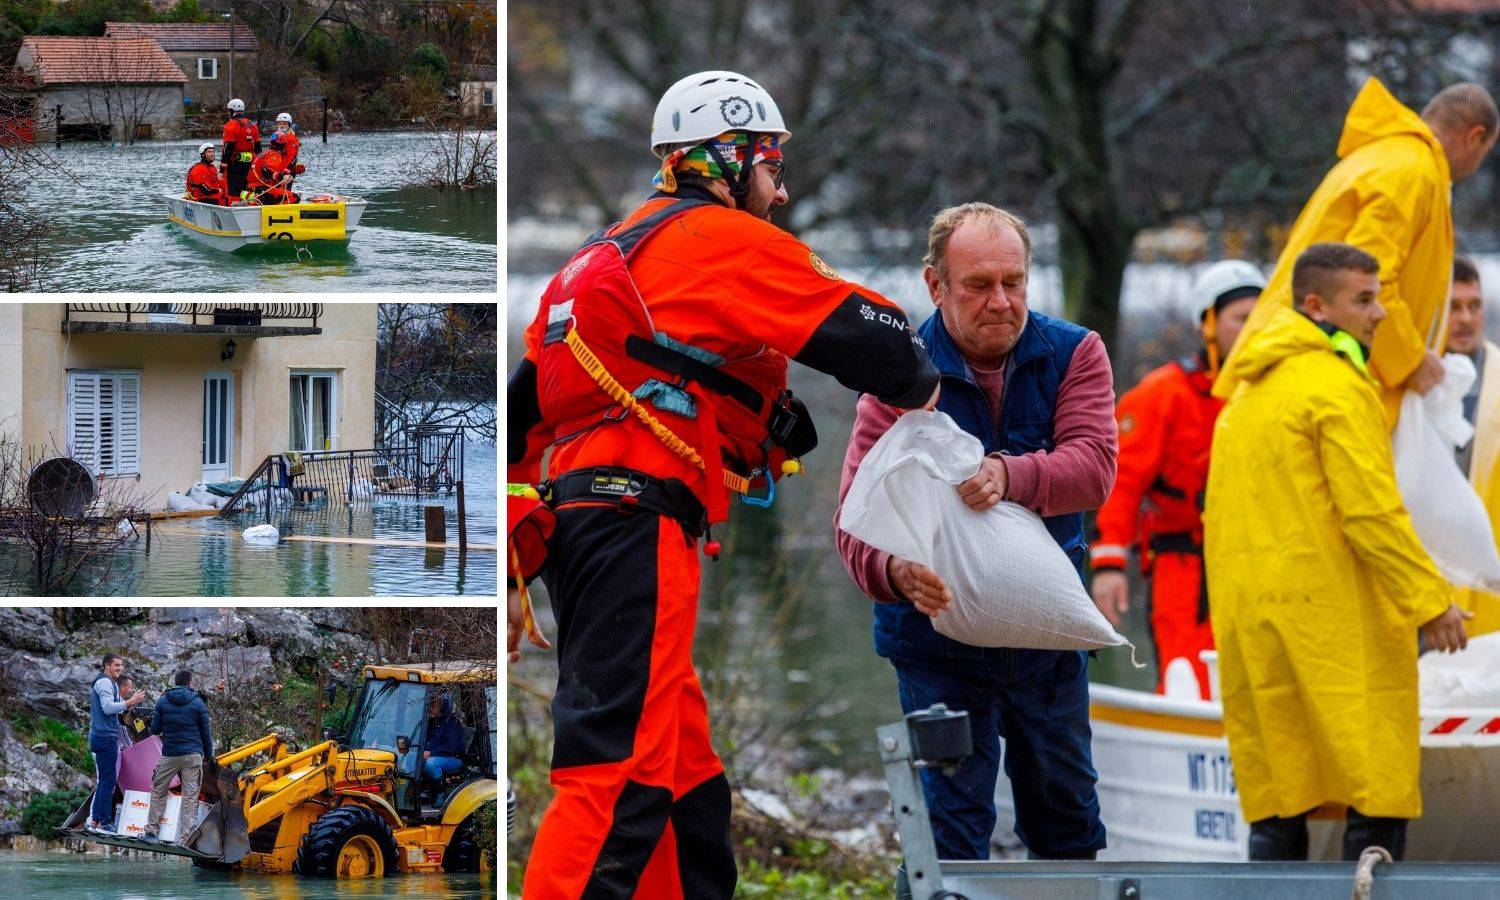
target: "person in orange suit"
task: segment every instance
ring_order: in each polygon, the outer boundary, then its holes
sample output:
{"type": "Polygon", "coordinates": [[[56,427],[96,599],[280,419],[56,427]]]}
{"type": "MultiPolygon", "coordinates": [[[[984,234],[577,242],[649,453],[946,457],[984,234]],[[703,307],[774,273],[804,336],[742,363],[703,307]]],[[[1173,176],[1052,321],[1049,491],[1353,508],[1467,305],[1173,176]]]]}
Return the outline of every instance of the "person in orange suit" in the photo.
{"type": "Polygon", "coordinates": [[[1265,278],[1257,267],[1242,260],[1225,260],[1207,268],[1195,283],[1194,296],[1200,311],[1204,344],[1195,354],[1161,365],[1121,398],[1116,409],[1119,429],[1118,473],[1111,495],[1096,515],[1097,539],[1091,544],[1092,595],[1101,612],[1116,625],[1130,604],[1125,567],[1130,546],[1138,545],[1142,572],[1150,577],[1149,614],[1158,667],[1157,693],[1167,692],[1167,670],[1174,660],[1186,658],[1196,676],[1198,697],[1209,698],[1208,675],[1199,652],[1214,648],[1203,565],[1202,509],[1214,426],[1223,402],[1210,394],[1214,379],[1264,287],[1265,278]]]}
{"type": "Polygon", "coordinates": [[[241,199],[258,202],[263,205],[297,203],[300,198],[289,188],[293,177],[282,156],[277,150],[267,150],[255,158],[248,177],[246,189],[241,195],[241,199]]]}
{"type": "Polygon", "coordinates": [[[212,143],[205,142],[199,146],[200,159],[191,166],[186,177],[186,188],[188,197],[195,201],[218,205],[227,205],[224,183],[215,161],[216,149],[212,143]]]}

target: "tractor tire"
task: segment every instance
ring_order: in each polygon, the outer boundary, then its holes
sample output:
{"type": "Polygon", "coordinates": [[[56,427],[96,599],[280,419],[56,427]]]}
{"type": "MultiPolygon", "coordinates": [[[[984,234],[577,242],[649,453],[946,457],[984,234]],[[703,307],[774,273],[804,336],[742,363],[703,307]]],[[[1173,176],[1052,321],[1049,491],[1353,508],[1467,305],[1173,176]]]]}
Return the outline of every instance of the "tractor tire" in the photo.
{"type": "Polygon", "coordinates": [[[481,851],[475,836],[477,816],[471,815],[456,828],[445,850],[443,857],[443,870],[449,873],[477,873],[481,871],[481,851]]]}
{"type": "Polygon", "coordinates": [[[326,812],[313,822],[300,843],[293,871],[299,875],[323,878],[373,877],[398,873],[398,847],[389,825],[373,810],[358,806],[344,806],[326,812]]]}

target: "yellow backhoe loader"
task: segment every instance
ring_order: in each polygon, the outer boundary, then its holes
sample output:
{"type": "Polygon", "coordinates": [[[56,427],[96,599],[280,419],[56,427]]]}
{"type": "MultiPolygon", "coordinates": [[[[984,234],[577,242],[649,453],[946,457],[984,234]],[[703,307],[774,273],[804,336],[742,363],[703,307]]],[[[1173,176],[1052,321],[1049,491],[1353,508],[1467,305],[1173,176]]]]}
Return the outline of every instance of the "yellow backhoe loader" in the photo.
{"type": "Polygon", "coordinates": [[[199,821],[181,844],[149,842],[130,836],[84,829],[92,797],[59,830],[72,837],[134,849],[191,857],[199,866],[341,878],[379,876],[401,872],[478,871],[488,863],[476,837],[477,813],[497,799],[496,672],[492,664],[456,662],[433,665],[373,665],[364,667],[362,686],[347,718],[348,733],[340,736],[325,728],[322,743],[294,753],[281,735],[272,734],[218,755],[206,768],[199,821]],[[440,778],[423,773],[438,707],[457,719],[463,749],[440,778]]]}

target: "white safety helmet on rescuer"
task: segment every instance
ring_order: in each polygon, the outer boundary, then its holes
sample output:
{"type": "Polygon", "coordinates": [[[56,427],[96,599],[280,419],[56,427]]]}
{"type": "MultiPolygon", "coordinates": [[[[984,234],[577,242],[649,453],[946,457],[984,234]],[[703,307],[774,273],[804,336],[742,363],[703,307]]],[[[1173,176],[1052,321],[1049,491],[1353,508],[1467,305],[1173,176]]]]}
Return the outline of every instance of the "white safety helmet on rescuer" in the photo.
{"type": "Polygon", "coordinates": [[[229,101],[227,105],[228,110],[232,112],[243,112],[245,109],[245,103],[240,99],[236,98],[229,101]]]}
{"type": "Polygon", "coordinates": [[[289,113],[283,112],[276,116],[276,123],[286,123],[290,125],[293,120],[289,113]]]}
{"type": "Polygon", "coordinates": [[[676,147],[700,143],[725,132],[733,131],[778,134],[782,144],[790,138],[776,103],[765,89],[748,77],[731,71],[713,70],[690,75],[674,83],[662,96],[654,113],[650,149],[659,158],[663,158],[676,147]]]}
{"type": "Polygon", "coordinates": [[[1253,292],[1258,293],[1265,288],[1267,281],[1259,267],[1247,261],[1231,259],[1218,262],[1206,268],[1198,277],[1193,288],[1193,301],[1195,309],[1201,317],[1214,307],[1219,298],[1232,293],[1248,296],[1253,292]]]}
{"type": "Polygon", "coordinates": [[[198,150],[200,156],[206,151],[215,149],[215,144],[208,142],[206,142],[199,145],[198,150]]]}

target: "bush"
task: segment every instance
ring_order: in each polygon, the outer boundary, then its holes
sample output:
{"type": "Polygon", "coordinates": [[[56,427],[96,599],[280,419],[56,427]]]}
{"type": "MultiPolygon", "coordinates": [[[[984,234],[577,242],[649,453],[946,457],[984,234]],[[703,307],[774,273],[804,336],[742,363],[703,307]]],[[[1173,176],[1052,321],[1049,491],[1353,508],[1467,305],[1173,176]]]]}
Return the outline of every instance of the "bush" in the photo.
{"type": "Polygon", "coordinates": [[[89,789],[65,789],[51,791],[35,796],[20,815],[21,831],[39,838],[50,839],[56,837],[56,831],[76,809],[84,803],[91,793],[89,789]]]}
{"type": "Polygon", "coordinates": [[[492,870],[496,867],[498,848],[498,825],[499,817],[497,800],[486,805],[476,812],[475,840],[488,867],[492,870]]]}
{"type": "Polygon", "coordinates": [[[368,123],[388,123],[397,117],[397,109],[386,89],[381,88],[368,95],[359,105],[356,111],[356,116],[362,121],[368,123]]]}
{"type": "Polygon", "coordinates": [[[17,730],[22,740],[28,745],[43,742],[69,766],[81,772],[92,773],[94,769],[88,745],[86,734],[82,731],[50,718],[16,715],[11,718],[11,723],[17,730]]]}
{"type": "Polygon", "coordinates": [[[416,47],[407,58],[405,65],[407,73],[413,75],[428,73],[436,77],[439,82],[446,82],[449,75],[449,65],[443,50],[431,42],[424,42],[416,47]]]}

